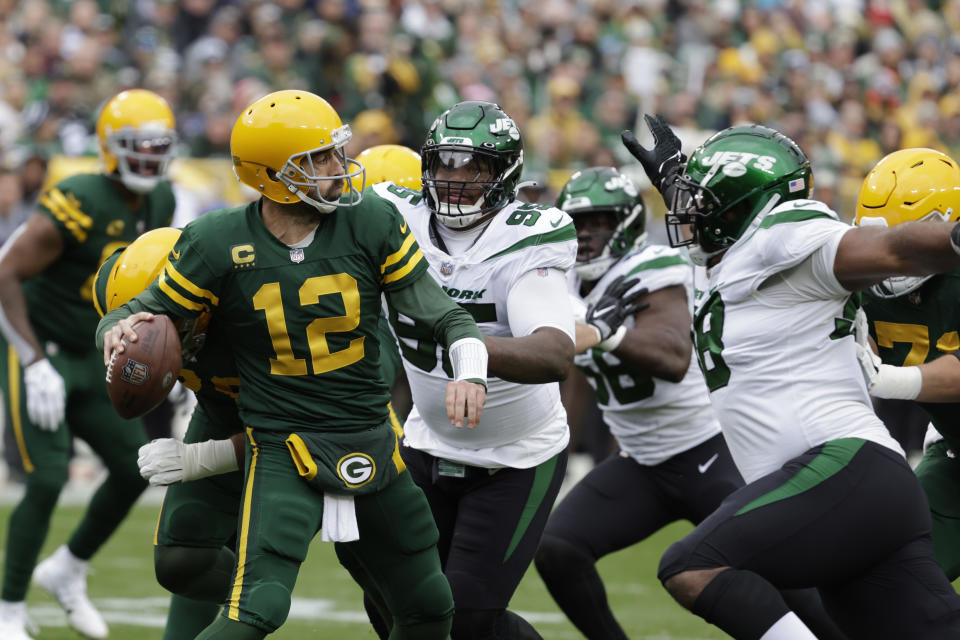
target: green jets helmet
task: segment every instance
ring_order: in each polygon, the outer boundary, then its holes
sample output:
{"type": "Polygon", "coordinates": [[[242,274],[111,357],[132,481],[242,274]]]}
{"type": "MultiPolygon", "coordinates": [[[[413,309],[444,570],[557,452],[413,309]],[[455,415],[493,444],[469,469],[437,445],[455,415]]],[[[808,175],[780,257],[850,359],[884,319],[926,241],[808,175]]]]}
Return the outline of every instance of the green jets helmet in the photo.
{"type": "Polygon", "coordinates": [[[465,228],[498,211],[515,197],[523,165],[523,146],[519,131],[513,120],[496,104],[480,101],[467,101],[456,104],[438,117],[431,127],[421,151],[423,170],[423,191],[429,207],[443,225],[453,228],[465,228]]]}
{"type": "Polygon", "coordinates": [[[578,261],[573,268],[579,277],[587,282],[598,280],[622,256],[645,241],[647,235],[645,230],[646,212],[641,194],[631,179],[613,167],[592,167],[575,172],[559,192],[556,206],[569,214],[579,228],[578,219],[586,214],[603,213],[609,214],[611,219],[611,231],[592,234],[602,236],[603,248],[600,256],[584,261],[578,261]]]}
{"type": "Polygon", "coordinates": [[[809,198],[812,191],[812,175],[808,158],[795,142],[775,130],[759,125],[738,125],[718,132],[694,151],[678,181],[666,222],[670,245],[676,247],[690,245],[691,259],[700,264],[727,249],[743,235],[753,220],[785,201],[809,198]],[[685,229],[693,232],[685,235],[685,229]]]}

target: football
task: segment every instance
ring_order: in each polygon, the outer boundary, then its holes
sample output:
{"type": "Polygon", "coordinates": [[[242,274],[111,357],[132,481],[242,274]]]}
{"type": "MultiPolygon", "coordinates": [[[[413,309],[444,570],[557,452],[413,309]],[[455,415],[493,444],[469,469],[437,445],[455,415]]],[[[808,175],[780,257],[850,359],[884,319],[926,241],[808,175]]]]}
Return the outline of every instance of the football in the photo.
{"type": "Polygon", "coordinates": [[[180,337],[172,320],[166,315],[156,315],[151,321],[139,321],[133,327],[137,335],[136,342],[123,342],[125,348],[123,352],[114,351],[106,370],[106,383],[109,397],[117,413],[124,418],[133,418],[141,416],[160,404],[170,391],[178,377],[182,362],[180,337]]]}

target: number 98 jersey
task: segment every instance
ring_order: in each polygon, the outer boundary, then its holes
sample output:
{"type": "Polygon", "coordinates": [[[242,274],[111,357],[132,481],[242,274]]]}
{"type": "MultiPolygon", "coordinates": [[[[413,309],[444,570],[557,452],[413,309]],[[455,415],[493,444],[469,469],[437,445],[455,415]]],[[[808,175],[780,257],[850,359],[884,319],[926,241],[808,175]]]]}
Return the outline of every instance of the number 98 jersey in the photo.
{"type": "MultiPolygon", "coordinates": [[[[565,448],[569,438],[566,416],[560,400],[558,383],[520,384],[489,376],[487,399],[479,426],[474,429],[454,428],[447,418],[444,399],[446,386],[452,374],[446,353],[442,352],[429,332],[407,318],[391,312],[390,322],[396,334],[415,405],[404,426],[407,444],[432,455],[476,466],[528,468],[541,463],[565,448]]],[[[556,208],[513,201],[498,212],[467,250],[451,256],[442,246],[431,223],[432,214],[419,193],[388,182],[372,186],[373,190],[396,205],[408,223],[422,250],[431,274],[447,294],[470,312],[484,335],[512,337],[506,302],[510,291],[520,277],[532,271],[554,269],[566,271],[574,264],[577,250],[576,233],[570,216],[556,208]]]]}

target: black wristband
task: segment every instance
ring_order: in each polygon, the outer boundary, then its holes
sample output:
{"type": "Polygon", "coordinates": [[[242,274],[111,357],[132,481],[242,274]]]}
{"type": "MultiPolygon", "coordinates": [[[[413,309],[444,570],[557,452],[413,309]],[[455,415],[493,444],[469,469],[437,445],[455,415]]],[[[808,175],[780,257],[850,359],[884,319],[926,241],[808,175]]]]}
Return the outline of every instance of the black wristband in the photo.
{"type": "Polygon", "coordinates": [[[955,224],[951,231],[950,235],[950,239],[952,247],[957,254],[960,254],[960,223],[955,223],[955,224]]]}

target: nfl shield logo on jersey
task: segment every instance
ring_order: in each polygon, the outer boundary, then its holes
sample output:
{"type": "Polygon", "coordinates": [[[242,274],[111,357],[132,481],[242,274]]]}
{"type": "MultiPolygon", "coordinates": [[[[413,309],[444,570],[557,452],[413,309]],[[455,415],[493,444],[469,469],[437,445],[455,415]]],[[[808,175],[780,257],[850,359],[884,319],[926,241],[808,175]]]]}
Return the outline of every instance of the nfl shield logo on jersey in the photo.
{"type": "Polygon", "coordinates": [[[291,261],[295,263],[301,263],[304,259],[304,252],[302,248],[298,248],[290,251],[290,257],[291,261]]]}
{"type": "Polygon", "coordinates": [[[453,263],[449,262],[442,262],[440,266],[440,271],[442,275],[447,276],[451,275],[453,271],[454,267],[453,263]]]}

